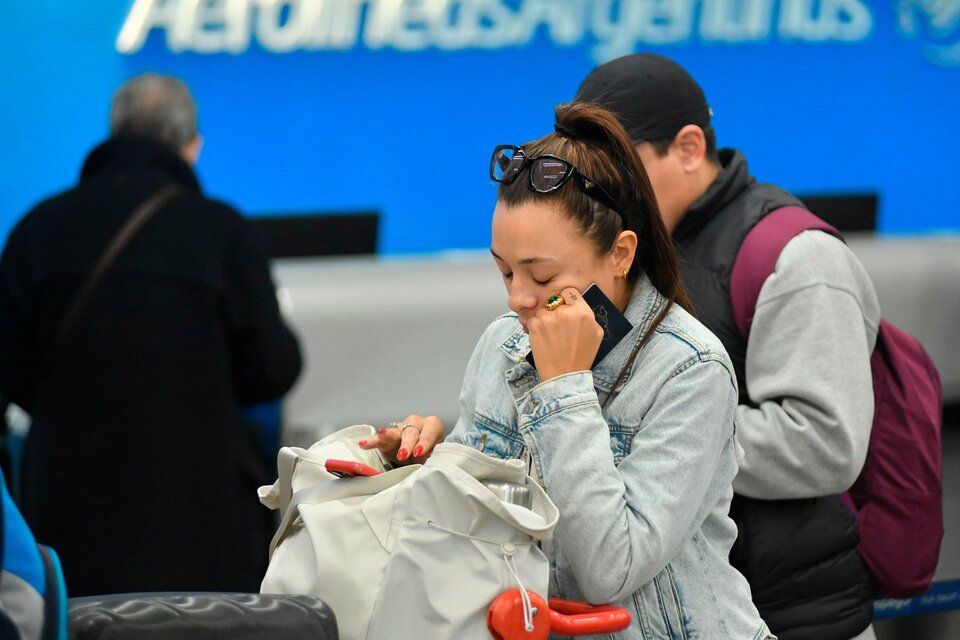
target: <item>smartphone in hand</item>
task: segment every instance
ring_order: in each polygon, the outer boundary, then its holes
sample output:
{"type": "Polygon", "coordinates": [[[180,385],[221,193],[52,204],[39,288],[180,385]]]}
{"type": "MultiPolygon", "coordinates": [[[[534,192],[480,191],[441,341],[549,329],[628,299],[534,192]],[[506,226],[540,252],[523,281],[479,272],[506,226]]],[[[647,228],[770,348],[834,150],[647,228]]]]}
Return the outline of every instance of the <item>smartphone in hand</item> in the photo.
{"type": "MultiPolygon", "coordinates": [[[[604,335],[591,368],[595,367],[632,329],[632,325],[629,321],[610,299],[593,283],[581,294],[585,302],[591,307],[598,323],[604,331],[604,335]]],[[[532,350],[526,357],[531,366],[535,366],[532,350]]]]}
{"type": "Polygon", "coordinates": [[[340,478],[347,477],[365,476],[368,477],[378,475],[382,472],[360,462],[346,460],[332,459],[325,460],[325,471],[340,478]]]}

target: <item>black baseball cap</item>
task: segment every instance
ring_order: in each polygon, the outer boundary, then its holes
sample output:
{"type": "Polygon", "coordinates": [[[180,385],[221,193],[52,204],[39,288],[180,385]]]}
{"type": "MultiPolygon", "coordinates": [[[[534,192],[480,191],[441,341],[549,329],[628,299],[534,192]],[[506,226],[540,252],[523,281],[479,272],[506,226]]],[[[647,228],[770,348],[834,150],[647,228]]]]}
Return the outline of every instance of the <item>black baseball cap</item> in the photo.
{"type": "Polygon", "coordinates": [[[622,56],[598,66],[586,77],[579,88],[575,101],[595,103],[612,111],[621,122],[634,143],[672,139],[682,127],[691,124],[703,127],[709,124],[712,112],[707,104],[702,88],[679,64],[665,57],[654,54],[645,53],[622,56]]]}

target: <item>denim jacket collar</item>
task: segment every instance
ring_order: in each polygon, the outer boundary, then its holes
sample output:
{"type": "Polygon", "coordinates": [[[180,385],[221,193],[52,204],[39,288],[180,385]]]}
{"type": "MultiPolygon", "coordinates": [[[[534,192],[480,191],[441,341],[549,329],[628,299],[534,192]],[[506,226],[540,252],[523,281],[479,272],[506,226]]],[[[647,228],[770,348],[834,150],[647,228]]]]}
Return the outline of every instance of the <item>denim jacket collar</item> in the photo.
{"type": "MultiPolygon", "coordinates": [[[[636,283],[626,310],[624,314],[634,327],[623,339],[592,371],[595,386],[606,393],[610,392],[630,354],[641,339],[666,300],[654,287],[647,276],[643,273],[636,283]]],[[[523,330],[521,326],[498,347],[513,362],[532,369],[524,360],[531,349],[528,336],[523,330]]],[[[629,382],[633,373],[632,366],[620,384],[620,389],[629,382]]]]}

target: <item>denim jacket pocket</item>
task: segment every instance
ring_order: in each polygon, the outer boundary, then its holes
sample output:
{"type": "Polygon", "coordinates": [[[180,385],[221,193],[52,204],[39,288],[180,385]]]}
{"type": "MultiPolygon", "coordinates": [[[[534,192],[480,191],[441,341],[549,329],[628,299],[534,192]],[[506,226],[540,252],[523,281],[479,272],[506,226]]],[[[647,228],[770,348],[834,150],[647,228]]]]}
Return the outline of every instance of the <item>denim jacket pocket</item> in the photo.
{"type": "Polygon", "coordinates": [[[670,638],[680,640],[687,640],[687,618],[684,612],[682,598],[677,583],[674,579],[674,575],[670,565],[667,566],[654,581],[658,589],[664,618],[670,634],[670,638]]]}
{"type": "Polygon", "coordinates": [[[690,640],[687,627],[687,619],[683,609],[681,596],[673,576],[673,572],[669,565],[650,582],[644,585],[634,596],[634,604],[636,608],[641,629],[645,638],[661,638],[673,640],[690,640]]]}
{"type": "Polygon", "coordinates": [[[610,445],[614,458],[615,465],[618,465],[625,457],[629,455],[632,447],[632,443],[637,431],[636,427],[627,427],[619,426],[609,423],[610,437],[610,445]]]}

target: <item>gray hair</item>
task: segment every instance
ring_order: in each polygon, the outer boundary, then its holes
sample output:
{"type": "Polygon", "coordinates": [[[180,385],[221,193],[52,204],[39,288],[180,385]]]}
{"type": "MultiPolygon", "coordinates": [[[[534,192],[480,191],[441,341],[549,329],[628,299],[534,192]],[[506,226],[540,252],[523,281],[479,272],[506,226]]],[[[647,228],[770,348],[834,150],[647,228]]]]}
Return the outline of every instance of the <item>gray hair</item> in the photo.
{"type": "Polygon", "coordinates": [[[197,136],[197,124],[196,105],[186,84],[178,78],[151,73],[144,73],[125,82],[114,95],[110,115],[111,137],[132,136],[148,138],[157,142],[178,153],[197,136]]]}

